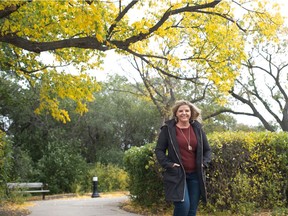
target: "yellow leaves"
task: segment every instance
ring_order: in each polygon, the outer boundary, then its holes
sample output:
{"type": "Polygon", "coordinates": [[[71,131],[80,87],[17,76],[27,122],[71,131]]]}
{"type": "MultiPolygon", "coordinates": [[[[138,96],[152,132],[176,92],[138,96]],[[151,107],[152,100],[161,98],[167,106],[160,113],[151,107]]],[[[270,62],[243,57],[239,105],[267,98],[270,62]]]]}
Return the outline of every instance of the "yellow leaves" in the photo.
{"type": "Polygon", "coordinates": [[[277,40],[275,36],[278,29],[282,26],[284,22],[283,17],[280,13],[280,8],[278,4],[274,2],[268,1],[257,1],[257,4],[255,4],[251,3],[250,7],[252,8],[251,11],[258,11],[258,13],[247,12],[243,17],[243,24],[245,23],[244,27],[247,29],[247,33],[249,33],[250,38],[253,38],[253,43],[255,44],[263,42],[267,40],[277,40]]]}
{"type": "Polygon", "coordinates": [[[222,19],[213,17],[213,20],[208,17],[201,18],[204,19],[208,19],[207,22],[201,22],[203,23],[201,27],[202,31],[195,32],[194,35],[197,34],[201,37],[193,37],[191,33],[191,43],[195,44],[194,49],[191,51],[194,53],[198,53],[195,57],[197,62],[202,65],[202,69],[206,68],[206,75],[208,79],[212,81],[216,85],[220,92],[228,92],[234,84],[234,81],[238,74],[241,66],[241,61],[246,58],[244,47],[245,49],[245,46],[243,38],[236,26],[233,24],[223,23],[222,19]],[[201,38],[205,38],[205,41],[201,40],[201,38]]]}
{"type": "MultiPolygon", "coordinates": [[[[283,24],[283,20],[279,13],[268,13],[267,5],[269,1],[252,1],[251,8],[255,11],[260,11],[260,13],[244,12],[242,25],[249,30],[247,32],[241,31],[233,19],[242,15],[234,14],[230,1],[222,1],[217,7],[191,12],[187,12],[171,16],[160,25],[159,21],[167,11],[181,8],[188,5],[207,3],[207,0],[191,1],[184,0],[166,1],[155,1],[149,0],[137,2],[120,21],[115,19],[127,4],[123,2],[121,10],[118,4],[107,1],[94,1],[90,5],[83,1],[74,0],[52,1],[33,0],[32,2],[14,1],[0,1],[0,9],[10,5],[18,3],[22,4],[17,13],[12,13],[8,19],[1,19],[0,32],[2,36],[9,33],[14,33],[29,40],[39,42],[54,42],[72,38],[91,37],[110,49],[117,49],[116,52],[127,55],[126,47],[146,58],[152,64],[170,73],[187,77],[198,76],[213,82],[217,89],[225,95],[233,85],[234,81],[240,70],[241,62],[246,59],[245,50],[247,36],[254,36],[254,42],[258,43],[266,39],[273,39],[279,25],[283,24]],[[157,30],[143,39],[142,34],[146,34],[158,23],[157,30]],[[125,43],[127,38],[138,35],[139,42],[137,38],[129,44],[125,43]]],[[[53,75],[50,81],[44,84],[42,92],[52,94],[47,98],[43,97],[43,101],[48,100],[47,104],[55,104],[48,109],[52,110],[62,105],[57,103],[58,99],[68,98],[79,102],[80,96],[84,96],[84,101],[93,100],[88,90],[85,94],[78,90],[86,87],[79,86],[81,82],[76,77],[63,76],[69,83],[65,82],[60,76],[53,75]],[[69,87],[75,84],[75,89],[69,87]]],[[[100,65],[103,52],[98,50],[69,48],[66,47],[52,51],[56,55],[55,60],[61,65],[73,63],[80,73],[86,70],[100,65]]],[[[22,51],[17,54],[17,61],[7,60],[12,65],[13,69],[24,63],[25,67],[28,71],[40,68],[41,64],[37,63],[37,56],[27,55],[22,51]]],[[[80,102],[75,104],[77,112],[82,113],[86,111],[85,103],[80,102]]],[[[54,116],[61,116],[65,119],[69,119],[64,112],[57,112],[54,116]]],[[[277,6],[272,2],[271,7],[276,10],[277,6]]],[[[225,101],[219,100],[222,105],[225,101]]],[[[15,70],[22,76],[21,72],[15,70]]],[[[87,77],[82,79],[87,81],[87,77]]]]}
{"type": "Polygon", "coordinates": [[[166,56],[168,61],[168,66],[171,67],[179,68],[181,64],[181,60],[176,56],[168,55],[166,56]]]}
{"type": "MultiPolygon", "coordinates": [[[[106,24],[111,22],[117,16],[115,4],[105,4],[100,1],[94,1],[94,3],[90,5],[83,1],[47,1],[35,0],[33,1],[22,5],[17,12],[10,15],[9,20],[5,20],[4,25],[2,23],[1,34],[16,33],[20,36],[29,36],[30,40],[45,41],[54,40],[57,38],[70,38],[80,34],[93,36],[97,34],[96,38],[101,42],[104,40],[106,31],[106,24]]],[[[18,2],[14,1],[9,4],[15,4],[18,2]]],[[[2,7],[3,7],[2,1],[1,3],[2,7]]]]}
{"type": "Polygon", "coordinates": [[[70,121],[70,118],[68,113],[66,110],[62,109],[59,108],[59,101],[55,98],[51,99],[42,95],[41,101],[42,100],[45,100],[45,102],[43,101],[42,102],[38,108],[33,111],[37,114],[40,115],[41,113],[44,109],[48,111],[48,112],[50,111],[52,117],[57,120],[62,122],[65,123],[68,121],[70,121]]]}
{"type": "Polygon", "coordinates": [[[153,21],[152,20],[144,19],[144,18],[138,21],[133,22],[131,25],[131,26],[133,30],[133,34],[136,35],[140,34],[141,33],[146,34],[148,33],[150,28],[152,27],[153,23],[153,21]]]}
{"type": "Polygon", "coordinates": [[[103,36],[100,34],[96,34],[96,38],[99,42],[103,42],[104,40],[103,36]]]}
{"type": "Polygon", "coordinates": [[[152,100],[150,96],[147,95],[149,94],[145,95],[144,94],[140,96],[141,99],[146,102],[151,102],[152,100]]]}
{"type": "MultiPolygon", "coordinates": [[[[8,20],[4,20],[2,24],[3,25],[0,25],[1,26],[1,30],[0,35],[3,36],[8,33],[10,28],[11,28],[10,25],[9,21],[8,20]]],[[[13,29],[13,26],[12,27],[13,29]]]]}
{"type": "Polygon", "coordinates": [[[148,44],[147,45],[148,41],[140,41],[138,42],[133,44],[129,47],[138,53],[143,54],[143,53],[147,53],[148,50],[150,50],[148,44]]]}
{"type": "Polygon", "coordinates": [[[86,74],[75,75],[60,73],[54,71],[48,72],[50,73],[43,74],[42,79],[40,95],[40,103],[39,107],[35,111],[35,113],[40,114],[45,111],[49,113],[57,120],[61,121],[65,123],[70,120],[69,114],[65,108],[67,106],[67,102],[71,107],[71,102],[74,102],[75,106],[75,112],[81,114],[81,115],[88,111],[87,107],[87,103],[93,101],[94,99],[93,93],[100,90],[100,85],[86,74]]]}

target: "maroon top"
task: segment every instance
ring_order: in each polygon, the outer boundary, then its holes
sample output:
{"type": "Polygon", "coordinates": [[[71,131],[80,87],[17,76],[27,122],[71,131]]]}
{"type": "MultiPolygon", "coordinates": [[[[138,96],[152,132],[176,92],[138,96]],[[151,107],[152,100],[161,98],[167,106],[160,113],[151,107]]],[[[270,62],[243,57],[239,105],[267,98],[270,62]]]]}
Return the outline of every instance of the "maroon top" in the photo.
{"type": "Polygon", "coordinates": [[[180,129],[180,128],[176,126],[176,138],[178,143],[183,165],[186,172],[186,173],[195,172],[196,170],[196,157],[197,143],[197,139],[192,126],[191,127],[191,124],[189,128],[184,128],[180,129]],[[189,145],[191,146],[189,151],[188,140],[189,142],[189,130],[190,132],[190,141],[189,145]],[[191,149],[192,146],[192,151],[191,149]],[[182,133],[181,131],[182,129],[182,133]]]}

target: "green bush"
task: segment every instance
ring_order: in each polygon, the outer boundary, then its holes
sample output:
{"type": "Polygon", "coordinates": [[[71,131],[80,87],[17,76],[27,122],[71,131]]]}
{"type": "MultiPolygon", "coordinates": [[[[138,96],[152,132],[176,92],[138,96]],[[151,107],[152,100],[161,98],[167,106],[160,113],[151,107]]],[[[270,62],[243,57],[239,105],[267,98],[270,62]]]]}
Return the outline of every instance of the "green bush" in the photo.
{"type": "Polygon", "coordinates": [[[68,141],[66,143],[52,142],[48,143],[47,149],[44,155],[38,163],[38,175],[36,175],[34,180],[41,181],[48,184],[51,194],[62,193],[68,193],[75,192],[75,185],[79,184],[85,177],[88,170],[87,164],[82,156],[72,148],[71,149],[72,144],[68,141]]]}
{"type": "Polygon", "coordinates": [[[0,132],[0,203],[5,199],[6,195],[6,184],[9,180],[10,179],[10,175],[12,168],[12,162],[13,164],[12,157],[12,146],[11,141],[7,138],[5,133],[1,131],[0,132]]]}
{"type": "Polygon", "coordinates": [[[132,200],[137,203],[146,207],[151,207],[165,204],[164,198],[163,185],[162,183],[159,165],[156,161],[154,152],[155,144],[148,144],[140,147],[133,147],[129,150],[125,152],[124,161],[124,165],[128,173],[129,177],[129,190],[132,200]]]}
{"type": "Polygon", "coordinates": [[[224,133],[214,133],[209,136],[209,141],[213,149],[213,162],[208,173],[207,187],[209,200],[213,207],[219,210],[231,209],[236,212],[241,210],[248,203],[256,208],[265,208],[272,209],[275,207],[287,206],[288,166],[288,134],[283,132],[282,133],[262,132],[258,133],[236,132],[233,133],[228,132],[224,133]]]}
{"type": "MultiPolygon", "coordinates": [[[[275,209],[287,208],[288,184],[288,134],[283,132],[282,133],[262,132],[227,132],[223,133],[212,133],[208,137],[213,153],[212,163],[207,172],[207,187],[209,204],[207,205],[206,210],[211,212],[220,211],[229,211],[239,213],[243,215],[250,215],[257,209],[275,209]]],[[[125,153],[124,164],[129,175],[129,188],[132,199],[142,206],[148,207],[154,204],[165,205],[161,176],[159,173],[161,170],[155,159],[154,151],[155,143],[140,147],[133,147],[125,153]]]]}
{"type": "Polygon", "coordinates": [[[128,182],[128,176],[126,172],[124,170],[113,164],[107,164],[96,163],[89,171],[86,180],[86,191],[92,191],[92,181],[93,177],[98,177],[98,192],[124,191],[127,190],[128,182]]]}
{"type": "Polygon", "coordinates": [[[13,165],[11,175],[11,181],[16,182],[29,182],[29,180],[33,178],[35,173],[34,164],[28,152],[26,151],[21,150],[20,147],[14,147],[13,150],[13,165]]]}
{"type": "Polygon", "coordinates": [[[103,148],[97,151],[96,154],[96,161],[101,163],[102,164],[108,165],[109,164],[113,164],[117,166],[123,166],[123,161],[124,151],[120,150],[119,151],[119,147],[115,148],[103,148]]]}

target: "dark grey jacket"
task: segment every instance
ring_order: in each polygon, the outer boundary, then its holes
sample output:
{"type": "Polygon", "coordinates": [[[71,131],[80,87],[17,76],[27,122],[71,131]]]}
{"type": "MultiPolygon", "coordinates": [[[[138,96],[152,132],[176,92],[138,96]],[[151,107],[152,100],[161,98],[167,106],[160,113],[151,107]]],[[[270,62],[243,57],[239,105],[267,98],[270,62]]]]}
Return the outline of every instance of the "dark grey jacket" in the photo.
{"type": "MultiPolygon", "coordinates": [[[[186,176],[182,162],[178,144],[176,138],[176,122],[174,119],[166,122],[164,126],[162,126],[161,130],[155,150],[155,152],[157,159],[160,164],[164,169],[163,177],[165,193],[165,197],[167,201],[184,201],[184,188],[185,184],[186,176]],[[171,167],[175,163],[180,164],[180,167],[171,167]],[[168,149],[168,154],[165,153],[168,149]]],[[[197,140],[196,167],[200,182],[201,198],[204,203],[207,203],[207,198],[205,173],[205,169],[208,165],[211,159],[211,150],[208,143],[206,135],[202,129],[202,125],[197,121],[191,121],[190,123],[194,130],[197,140]]]]}

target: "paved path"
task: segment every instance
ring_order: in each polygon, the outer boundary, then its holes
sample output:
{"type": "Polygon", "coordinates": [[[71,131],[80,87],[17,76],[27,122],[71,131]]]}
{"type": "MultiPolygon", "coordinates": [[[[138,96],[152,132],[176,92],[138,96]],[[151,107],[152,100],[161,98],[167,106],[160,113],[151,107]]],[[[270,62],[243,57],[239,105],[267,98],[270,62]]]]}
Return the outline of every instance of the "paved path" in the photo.
{"type": "Polygon", "coordinates": [[[119,207],[120,203],[125,201],[128,199],[127,196],[121,196],[119,197],[114,197],[84,198],[79,198],[59,199],[39,201],[33,201],[34,205],[29,207],[30,212],[32,213],[28,216],[119,216],[135,216],[139,214],[130,213],[120,209],[119,207]]]}

